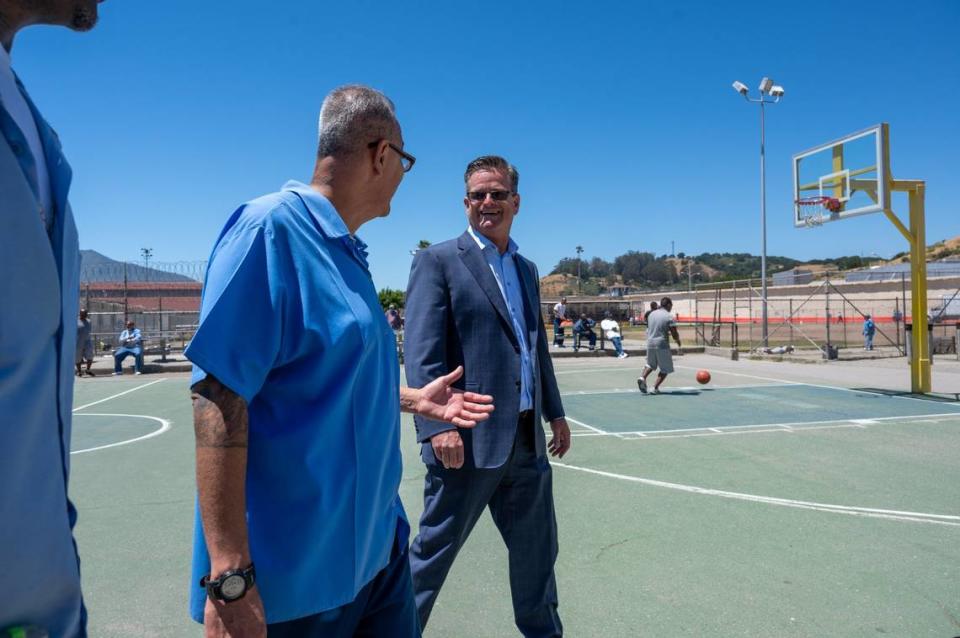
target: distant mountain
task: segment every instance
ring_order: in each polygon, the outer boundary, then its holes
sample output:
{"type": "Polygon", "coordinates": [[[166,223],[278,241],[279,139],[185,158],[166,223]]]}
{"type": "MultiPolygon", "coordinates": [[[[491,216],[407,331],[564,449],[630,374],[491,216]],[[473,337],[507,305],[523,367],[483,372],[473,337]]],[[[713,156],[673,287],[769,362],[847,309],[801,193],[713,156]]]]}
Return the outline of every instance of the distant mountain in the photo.
{"type": "MultiPolygon", "coordinates": [[[[125,278],[129,282],[194,282],[202,280],[202,272],[198,272],[196,277],[189,276],[156,268],[149,268],[133,263],[126,263],[114,260],[93,250],[80,250],[81,260],[80,279],[82,283],[103,282],[122,282],[125,278]]],[[[186,267],[182,269],[189,272],[190,268],[186,267]]]]}

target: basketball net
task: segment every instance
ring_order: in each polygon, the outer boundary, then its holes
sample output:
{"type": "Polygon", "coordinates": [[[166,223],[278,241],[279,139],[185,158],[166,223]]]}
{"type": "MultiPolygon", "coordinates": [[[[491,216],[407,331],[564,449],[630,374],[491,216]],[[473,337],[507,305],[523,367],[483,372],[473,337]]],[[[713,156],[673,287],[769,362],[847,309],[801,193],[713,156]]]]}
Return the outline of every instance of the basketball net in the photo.
{"type": "Polygon", "coordinates": [[[814,196],[795,200],[795,204],[799,207],[800,219],[807,227],[813,227],[822,225],[825,221],[829,220],[832,214],[840,211],[842,205],[839,199],[825,196],[814,196]]]}

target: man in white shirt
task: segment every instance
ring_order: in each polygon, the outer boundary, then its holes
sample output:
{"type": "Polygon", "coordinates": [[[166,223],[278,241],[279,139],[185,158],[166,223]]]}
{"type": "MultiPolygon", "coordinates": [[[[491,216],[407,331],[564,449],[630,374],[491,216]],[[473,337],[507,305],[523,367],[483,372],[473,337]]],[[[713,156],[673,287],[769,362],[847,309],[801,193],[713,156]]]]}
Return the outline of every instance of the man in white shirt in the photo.
{"type": "Polygon", "coordinates": [[[567,320],[567,310],[566,306],[567,298],[563,296],[560,301],[553,307],[554,339],[553,344],[557,347],[564,347],[563,343],[564,339],[564,330],[562,322],[567,320]]]}
{"type": "Polygon", "coordinates": [[[618,322],[612,318],[612,314],[609,311],[605,313],[604,318],[601,322],[600,326],[607,340],[611,341],[614,346],[616,352],[617,358],[622,359],[629,355],[623,350],[622,343],[622,337],[618,322]]]}

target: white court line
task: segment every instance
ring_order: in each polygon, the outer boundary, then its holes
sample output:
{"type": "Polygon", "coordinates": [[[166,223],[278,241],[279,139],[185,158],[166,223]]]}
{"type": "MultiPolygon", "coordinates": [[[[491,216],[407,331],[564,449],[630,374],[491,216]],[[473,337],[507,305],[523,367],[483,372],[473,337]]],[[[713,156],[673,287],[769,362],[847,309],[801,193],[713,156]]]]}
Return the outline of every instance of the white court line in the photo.
{"type": "MultiPolygon", "coordinates": [[[[575,374],[580,374],[586,372],[598,372],[617,371],[630,370],[631,368],[626,368],[622,366],[616,367],[581,368],[555,371],[554,375],[575,374]]],[[[633,368],[635,370],[641,368],[633,368]]]]}
{"type": "MultiPolygon", "coordinates": [[[[776,382],[778,384],[807,386],[864,394],[872,396],[882,396],[892,398],[916,401],[921,401],[928,404],[932,402],[922,398],[889,394],[867,390],[849,388],[841,386],[836,386],[793,381],[763,376],[731,372],[720,369],[717,373],[776,382]]],[[[690,370],[699,370],[699,368],[679,365],[673,367],[690,370]]],[[[960,409],[960,405],[955,405],[948,402],[935,402],[938,403],[945,403],[952,408],[960,409]]]]}
{"type": "Polygon", "coordinates": [[[161,435],[171,428],[171,422],[162,418],[146,415],[124,414],[115,414],[88,413],[84,414],[74,415],[83,417],[90,416],[100,417],[107,416],[116,417],[139,418],[147,419],[156,421],[161,424],[160,428],[143,436],[95,447],[72,451],[69,453],[72,455],[106,449],[134,443],[161,435]]]}
{"type": "Polygon", "coordinates": [[[876,417],[869,419],[836,419],[816,421],[803,421],[746,425],[708,426],[693,428],[683,428],[656,430],[630,431],[616,433],[594,428],[575,420],[568,416],[567,420],[589,427],[597,433],[609,435],[640,435],[677,434],[686,432],[695,433],[711,430],[733,433],[750,433],[754,431],[771,432],[773,428],[787,431],[796,430],[829,429],[829,427],[815,427],[819,426],[846,427],[862,427],[866,423],[871,423],[891,422],[899,420],[917,420],[921,422],[925,419],[945,417],[957,417],[956,413],[949,413],[912,415],[885,417],[876,417]]]}
{"type": "Polygon", "coordinates": [[[622,439],[621,433],[607,432],[605,431],[573,418],[569,416],[565,416],[566,420],[591,430],[593,434],[614,436],[622,439]]]}
{"type": "Polygon", "coordinates": [[[770,505],[812,510],[838,514],[893,520],[935,524],[960,527],[960,516],[846,506],[796,500],[732,492],[674,483],[608,472],[556,462],[551,462],[554,466],[621,480],[697,494],[761,503],[770,505]]]}
{"type": "MultiPolygon", "coordinates": [[[[674,391],[688,391],[692,390],[701,391],[709,390],[713,391],[722,390],[740,390],[752,388],[763,388],[808,385],[801,383],[769,383],[765,384],[722,386],[713,385],[707,386],[671,386],[662,392],[664,394],[669,394],[674,391]]],[[[636,394],[640,392],[637,388],[613,388],[615,389],[573,391],[561,393],[561,397],[598,395],[623,393],[624,394],[636,394]]]]}
{"type": "Polygon", "coordinates": [[[102,403],[121,396],[144,388],[166,380],[164,377],[144,384],[108,397],[74,408],[73,411],[74,412],[102,403]]]}

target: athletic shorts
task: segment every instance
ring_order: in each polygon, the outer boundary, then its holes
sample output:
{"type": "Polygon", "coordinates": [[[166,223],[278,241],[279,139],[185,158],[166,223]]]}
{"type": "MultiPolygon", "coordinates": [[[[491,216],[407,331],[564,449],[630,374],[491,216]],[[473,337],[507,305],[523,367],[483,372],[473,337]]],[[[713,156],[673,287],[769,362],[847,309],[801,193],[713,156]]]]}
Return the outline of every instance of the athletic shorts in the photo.
{"type": "Polygon", "coordinates": [[[93,346],[92,341],[87,340],[85,343],[77,345],[75,363],[81,363],[84,361],[93,361],[93,346]]]}
{"type": "Polygon", "coordinates": [[[659,369],[659,373],[669,374],[674,372],[673,360],[671,351],[668,346],[664,347],[648,347],[647,352],[647,364],[650,368],[659,369]]]}

